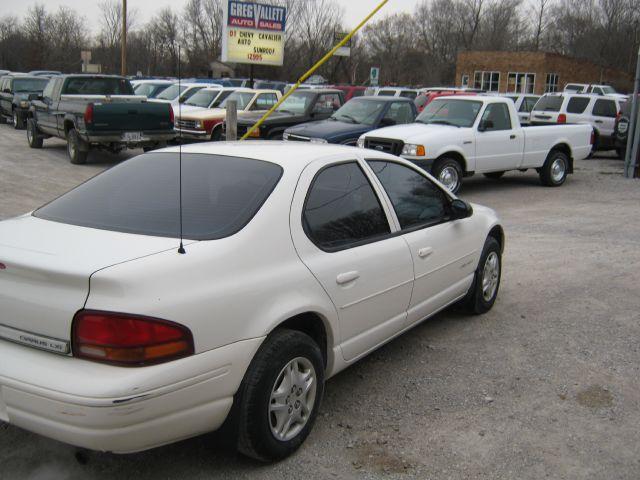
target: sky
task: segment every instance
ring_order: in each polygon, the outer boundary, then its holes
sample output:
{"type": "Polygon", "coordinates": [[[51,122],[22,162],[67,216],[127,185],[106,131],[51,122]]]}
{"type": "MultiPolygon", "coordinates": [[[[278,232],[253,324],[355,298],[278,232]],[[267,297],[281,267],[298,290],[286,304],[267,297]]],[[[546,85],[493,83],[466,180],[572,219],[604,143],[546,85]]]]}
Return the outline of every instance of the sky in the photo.
{"type": "MultiPolygon", "coordinates": [[[[55,11],[59,6],[63,5],[71,8],[87,18],[91,30],[97,30],[99,12],[98,5],[101,0],[41,0],[37,2],[33,0],[0,0],[0,15],[7,13],[21,17],[36,3],[44,4],[48,11],[55,11]]],[[[129,9],[138,9],[138,23],[144,23],[159,10],[170,5],[174,10],[181,10],[187,0],[127,0],[129,9]]],[[[345,23],[349,26],[354,26],[370,12],[377,4],[379,0],[336,0],[345,10],[345,23]]],[[[389,0],[388,4],[373,18],[381,18],[389,14],[399,12],[411,12],[419,0],[389,0]]]]}

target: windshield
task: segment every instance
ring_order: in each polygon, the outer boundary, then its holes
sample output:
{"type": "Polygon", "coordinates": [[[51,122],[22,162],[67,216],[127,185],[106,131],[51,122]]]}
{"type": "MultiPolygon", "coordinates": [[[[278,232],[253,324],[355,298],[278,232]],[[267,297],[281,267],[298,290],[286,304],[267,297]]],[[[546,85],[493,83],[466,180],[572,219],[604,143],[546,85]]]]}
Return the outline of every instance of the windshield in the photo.
{"type": "Polygon", "coordinates": [[[387,102],[375,100],[353,99],[344,105],[331,116],[332,119],[357,124],[374,125],[387,102]]]}
{"type": "Polygon", "coordinates": [[[123,78],[95,77],[71,77],[66,81],[61,93],[63,95],[133,95],[134,91],[129,81],[123,78]]]}
{"type": "Polygon", "coordinates": [[[200,90],[191,97],[183,103],[186,105],[208,108],[215,98],[220,94],[221,90],[200,90]]]}
{"type": "Polygon", "coordinates": [[[234,92],[226,98],[220,105],[220,108],[227,108],[227,102],[233,100],[237,101],[237,110],[245,110],[253,98],[255,93],[249,92],[234,92]]]}
{"type": "Polygon", "coordinates": [[[304,114],[306,111],[313,97],[313,92],[295,92],[290,96],[278,107],[277,111],[286,113],[299,114],[304,114]]]}
{"type": "Polygon", "coordinates": [[[428,124],[441,124],[467,128],[472,126],[482,106],[482,102],[450,99],[436,99],[430,103],[416,119],[416,122],[428,124]]]}
{"type": "Polygon", "coordinates": [[[142,84],[139,84],[133,88],[137,95],[143,95],[151,98],[161,92],[169,86],[169,84],[157,84],[146,83],[142,84]]]}
{"type": "Polygon", "coordinates": [[[540,111],[549,111],[556,112],[560,111],[564,98],[563,96],[542,96],[534,106],[533,110],[540,111]]]}
{"type": "MultiPolygon", "coordinates": [[[[175,153],[149,153],[128,160],[93,178],[34,212],[33,216],[57,222],[106,230],[145,235],[178,238],[180,230],[179,190],[179,156],[175,153]]],[[[258,211],[275,187],[281,176],[282,168],[275,164],[259,160],[216,155],[183,153],[182,158],[182,209],[184,238],[199,240],[209,240],[223,238],[234,234],[244,227],[258,211]]]]}
{"type": "Polygon", "coordinates": [[[42,92],[44,88],[48,82],[48,79],[16,79],[13,83],[13,87],[14,93],[37,92],[42,92]]]}
{"type": "Polygon", "coordinates": [[[178,97],[179,93],[184,92],[188,87],[184,85],[181,85],[179,90],[178,84],[173,84],[159,94],[156,98],[163,100],[174,100],[178,97]]]}

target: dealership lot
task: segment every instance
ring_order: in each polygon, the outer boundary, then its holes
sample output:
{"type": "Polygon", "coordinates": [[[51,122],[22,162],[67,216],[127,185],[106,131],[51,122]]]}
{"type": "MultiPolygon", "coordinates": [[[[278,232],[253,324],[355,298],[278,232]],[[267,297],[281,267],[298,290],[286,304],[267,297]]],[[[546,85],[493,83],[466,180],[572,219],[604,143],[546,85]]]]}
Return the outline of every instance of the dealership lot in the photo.
{"type": "MultiPolygon", "coordinates": [[[[460,197],[495,208],[504,220],[507,239],[502,287],[495,308],[483,317],[470,317],[448,310],[384,347],[328,382],[320,418],[307,442],[294,457],[266,467],[240,457],[224,447],[224,439],[215,433],[140,454],[122,456],[82,451],[4,424],[0,425],[0,465],[6,478],[381,478],[638,478],[640,471],[640,356],[639,339],[640,227],[636,218],[640,195],[637,182],[622,179],[622,163],[608,154],[576,163],[576,172],[561,189],[542,188],[535,172],[509,173],[497,182],[478,177],[465,182],[460,197]]],[[[2,219],[31,210],[138,151],[117,155],[93,153],[86,167],[69,164],[64,141],[48,140],[42,150],[29,150],[24,132],[0,127],[0,215],[2,219]]]]}

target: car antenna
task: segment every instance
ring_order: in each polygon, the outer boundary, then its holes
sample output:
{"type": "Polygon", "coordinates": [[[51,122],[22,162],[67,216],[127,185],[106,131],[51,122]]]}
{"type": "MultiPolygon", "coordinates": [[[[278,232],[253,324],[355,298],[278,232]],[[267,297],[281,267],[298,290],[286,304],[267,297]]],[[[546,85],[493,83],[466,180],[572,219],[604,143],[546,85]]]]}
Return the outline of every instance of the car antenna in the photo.
{"type": "MultiPolygon", "coordinates": [[[[182,132],[179,128],[179,206],[179,214],[180,236],[180,242],[178,250],[178,254],[186,254],[183,242],[183,213],[182,190],[182,132]]],[[[181,48],[178,43],[178,114],[178,118],[181,118],[181,103],[180,99],[181,95],[181,48]]]]}

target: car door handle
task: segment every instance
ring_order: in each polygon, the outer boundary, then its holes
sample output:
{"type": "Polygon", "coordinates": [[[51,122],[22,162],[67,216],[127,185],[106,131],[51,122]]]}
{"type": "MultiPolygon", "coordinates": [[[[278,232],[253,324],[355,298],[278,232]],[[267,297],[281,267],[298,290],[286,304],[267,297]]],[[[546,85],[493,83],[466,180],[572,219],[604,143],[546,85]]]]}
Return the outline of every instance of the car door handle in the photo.
{"type": "Polygon", "coordinates": [[[433,249],[430,247],[425,247],[418,250],[418,256],[421,258],[425,258],[429,256],[433,253],[433,249]]]}
{"type": "Polygon", "coordinates": [[[516,139],[516,135],[515,134],[511,134],[513,135],[510,135],[510,139],[516,139]]]}
{"type": "Polygon", "coordinates": [[[595,120],[595,123],[601,124],[604,122],[601,120],[595,120]]]}
{"type": "Polygon", "coordinates": [[[360,275],[358,271],[352,271],[348,272],[342,273],[336,276],[336,283],[340,285],[343,285],[352,282],[356,280],[360,277],[360,275]]]}

